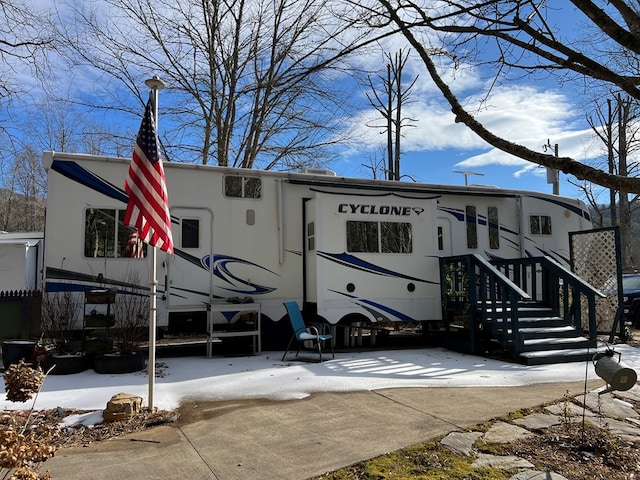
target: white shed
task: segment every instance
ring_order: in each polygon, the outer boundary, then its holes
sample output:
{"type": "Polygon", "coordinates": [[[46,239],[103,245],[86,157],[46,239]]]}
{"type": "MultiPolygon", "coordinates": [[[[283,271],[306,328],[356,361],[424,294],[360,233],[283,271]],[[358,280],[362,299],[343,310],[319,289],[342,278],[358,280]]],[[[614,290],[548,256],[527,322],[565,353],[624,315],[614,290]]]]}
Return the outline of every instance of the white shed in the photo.
{"type": "Polygon", "coordinates": [[[0,237],[0,291],[31,290],[39,290],[41,286],[44,240],[44,234],[39,232],[25,232],[13,233],[1,232],[0,237]]]}

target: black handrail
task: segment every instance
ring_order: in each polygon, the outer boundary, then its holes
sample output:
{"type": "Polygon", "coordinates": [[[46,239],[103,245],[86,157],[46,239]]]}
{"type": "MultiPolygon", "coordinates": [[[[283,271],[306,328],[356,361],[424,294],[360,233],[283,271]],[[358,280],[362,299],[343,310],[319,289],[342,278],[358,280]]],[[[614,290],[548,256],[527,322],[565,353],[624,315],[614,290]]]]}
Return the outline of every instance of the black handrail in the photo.
{"type": "Polygon", "coordinates": [[[520,301],[531,300],[530,295],[502,272],[482,257],[476,254],[441,258],[441,276],[442,294],[445,323],[445,331],[448,339],[451,338],[452,316],[463,314],[468,318],[468,331],[467,348],[474,353],[481,352],[492,333],[488,325],[483,324],[483,315],[490,314],[496,324],[500,320],[504,326],[509,322],[516,327],[511,329],[513,337],[512,342],[516,341],[517,331],[517,308],[520,301]]]}
{"type": "Polygon", "coordinates": [[[605,294],[548,256],[527,258],[500,260],[496,260],[491,262],[517,284],[523,286],[533,297],[560,314],[564,318],[570,320],[573,326],[577,329],[588,333],[589,338],[593,340],[597,338],[596,305],[596,298],[606,298],[605,294]],[[587,303],[587,329],[583,324],[581,304],[584,299],[587,303]]]}
{"type": "Polygon", "coordinates": [[[604,294],[549,257],[506,259],[488,261],[476,254],[440,258],[443,314],[447,338],[451,332],[452,315],[465,314],[468,319],[468,348],[475,353],[481,351],[489,337],[499,331],[501,342],[516,354],[521,352],[522,343],[519,334],[519,317],[518,306],[524,301],[534,301],[566,319],[570,319],[575,328],[583,331],[581,303],[586,300],[588,308],[588,333],[590,340],[597,337],[595,297],[606,298],[604,294]]]}

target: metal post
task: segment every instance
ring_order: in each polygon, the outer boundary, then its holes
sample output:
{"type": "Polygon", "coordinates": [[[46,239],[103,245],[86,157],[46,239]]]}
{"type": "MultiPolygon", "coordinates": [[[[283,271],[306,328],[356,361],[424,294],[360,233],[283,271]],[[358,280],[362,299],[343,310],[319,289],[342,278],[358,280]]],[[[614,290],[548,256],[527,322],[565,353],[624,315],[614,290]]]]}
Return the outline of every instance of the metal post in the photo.
{"type": "MultiPolygon", "coordinates": [[[[150,280],[150,300],[149,323],[148,382],[148,409],[152,412],[154,408],[154,401],[153,403],[155,380],[155,354],[156,346],[157,288],[157,252],[155,247],[152,247],[152,262],[150,280]]],[[[150,95],[153,103],[155,128],[156,136],[158,133],[158,91],[166,87],[165,83],[156,76],[144,82],[151,90],[150,95]]]]}
{"type": "MultiPolygon", "coordinates": [[[[556,170],[553,186],[553,194],[555,195],[559,195],[559,172],[560,171],[556,170]]],[[[555,157],[558,158],[559,156],[559,148],[557,142],[554,147],[554,149],[555,157]]]]}

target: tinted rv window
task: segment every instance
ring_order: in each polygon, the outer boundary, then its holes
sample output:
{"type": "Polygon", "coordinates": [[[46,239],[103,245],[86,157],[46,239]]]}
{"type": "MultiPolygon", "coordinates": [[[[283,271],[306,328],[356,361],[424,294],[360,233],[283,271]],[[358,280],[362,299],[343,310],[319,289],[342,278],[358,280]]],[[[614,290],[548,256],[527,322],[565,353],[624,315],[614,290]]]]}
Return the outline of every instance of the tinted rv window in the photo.
{"type": "Polygon", "coordinates": [[[261,180],[256,177],[244,177],[244,198],[261,198],[261,180]]]}
{"type": "Polygon", "coordinates": [[[478,245],[477,234],[477,223],[476,206],[467,206],[465,210],[466,211],[467,241],[467,247],[471,249],[475,249],[478,245]]]}
{"type": "Polygon", "coordinates": [[[261,179],[256,177],[250,177],[231,175],[224,176],[224,192],[226,197],[247,198],[255,198],[253,199],[261,198],[261,179]]]}
{"type": "Polygon", "coordinates": [[[381,230],[381,251],[384,253],[412,253],[412,232],[410,223],[381,222],[380,226],[381,230]]]}
{"type": "Polygon", "coordinates": [[[491,249],[500,249],[499,223],[498,214],[498,209],[495,207],[488,207],[488,219],[489,245],[491,249]]]}
{"type": "Polygon", "coordinates": [[[199,240],[200,236],[199,232],[200,228],[200,220],[195,218],[181,218],[181,248],[192,248],[196,249],[199,248],[199,240]]]}
{"type": "Polygon", "coordinates": [[[378,226],[377,222],[347,221],[347,251],[352,252],[378,252],[378,226]]]}
{"type": "Polygon", "coordinates": [[[347,251],[352,252],[381,253],[412,253],[412,229],[410,223],[388,222],[347,221],[347,251]]]}
{"type": "Polygon", "coordinates": [[[530,215],[530,234],[547,235],[552,235],[551,221],[551,217],[543,215],[530,215]]]}
{"type": "Polygon", "coordinates": [[[88,208],[85,213],[84,252],[84,257],[97,258],[145,258],[147,246],[138,238],[136,230],[124,225],[123,221],[125,210],[88,208]]]}

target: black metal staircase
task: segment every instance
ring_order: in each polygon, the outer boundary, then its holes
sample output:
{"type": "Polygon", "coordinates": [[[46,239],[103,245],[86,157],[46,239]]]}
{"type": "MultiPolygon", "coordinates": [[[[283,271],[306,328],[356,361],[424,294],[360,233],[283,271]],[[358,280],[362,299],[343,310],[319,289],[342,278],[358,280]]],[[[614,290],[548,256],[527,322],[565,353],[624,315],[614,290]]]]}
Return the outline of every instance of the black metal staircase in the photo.
{"type": "Polygon", "coordinates": [[[598,345],[596,323],[596,298],[605,295],[548,257],[488,261],[476,254],[441,258],[441,273],[445,335],[445,345],[449,348],[482,355],[499,349],[507,353],[520,363],[530,365],[590,360],[602,345],[598,345]]]}

